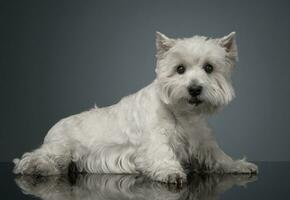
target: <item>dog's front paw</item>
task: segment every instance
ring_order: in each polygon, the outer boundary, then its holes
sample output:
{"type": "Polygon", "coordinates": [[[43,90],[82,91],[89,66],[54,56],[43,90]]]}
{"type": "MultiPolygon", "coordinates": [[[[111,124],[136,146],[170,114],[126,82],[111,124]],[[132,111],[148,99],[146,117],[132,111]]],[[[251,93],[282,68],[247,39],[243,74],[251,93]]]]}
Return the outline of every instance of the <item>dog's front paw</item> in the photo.
{"type": "Polygon", "coordinates": [[[167,183],[171,183],[179,185],[182,185],[186,180],[186,175],[182,173],[172,173],[174,174],[170,174],[165,178],[167,179],[165,179],[167,183]]]}
{"type": "Polygon", "coordinates": [[[182,184],[186,182],[186,174],[182,172],[177,172],[173,173],[167,173],[169,174],[163,173],[165,174],[160,175],[157,177],[157,181],[159,181],[165,183],[170,183],[175,184],[181,186],[182,186],[182,184]]]}
{"type": "Polygon", "coordinates": [[[229,172],[239,174],[257,174],[258,172],[258,166],[252,163],[248,162],[244,160],[239,160],[235,162],[234,163],[232,167],[231,167],[229,172]]]}

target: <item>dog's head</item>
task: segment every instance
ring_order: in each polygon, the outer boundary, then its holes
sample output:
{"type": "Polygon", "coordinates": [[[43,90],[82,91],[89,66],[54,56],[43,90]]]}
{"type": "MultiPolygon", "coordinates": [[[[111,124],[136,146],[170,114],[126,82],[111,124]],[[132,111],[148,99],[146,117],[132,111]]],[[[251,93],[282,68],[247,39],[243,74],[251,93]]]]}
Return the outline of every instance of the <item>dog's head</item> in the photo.
{"type": "Polygon", "coordinates": [[[163,102],[174,107],[182,110],[206,112],[213,111],[220,107],[229,103],[233,98],[235,94],[231,82],[231,72],[238,58],[237,51],[237,47],[235,41],[235,33],[233,32],[228,35],[221,38],[213,39],[201,36],[195,36],[190,38],[178,39],[169,38],[162,33],[156,32],[157,64],[156,70],[160,96],[163,102]]]}

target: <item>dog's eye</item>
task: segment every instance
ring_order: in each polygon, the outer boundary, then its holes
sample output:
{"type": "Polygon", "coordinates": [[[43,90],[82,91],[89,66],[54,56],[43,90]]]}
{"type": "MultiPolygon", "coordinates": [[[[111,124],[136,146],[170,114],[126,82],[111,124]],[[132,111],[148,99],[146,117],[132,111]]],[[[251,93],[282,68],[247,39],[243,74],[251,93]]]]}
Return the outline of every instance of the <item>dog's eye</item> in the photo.
{"type": "Polygon", "coordinates": [[[184,66],[183,65],[179,65],[176,69],[177,73],[179,74],[183,74],[186,70],[184,66]]]}
{"type": "Polygon", "coordinates": [[[205,72],[209,74],[212,73],[213,69],[213,66],[212,65],[207,63],[208,64],[205,64],[203,68],[205,71],[205,72]]]}

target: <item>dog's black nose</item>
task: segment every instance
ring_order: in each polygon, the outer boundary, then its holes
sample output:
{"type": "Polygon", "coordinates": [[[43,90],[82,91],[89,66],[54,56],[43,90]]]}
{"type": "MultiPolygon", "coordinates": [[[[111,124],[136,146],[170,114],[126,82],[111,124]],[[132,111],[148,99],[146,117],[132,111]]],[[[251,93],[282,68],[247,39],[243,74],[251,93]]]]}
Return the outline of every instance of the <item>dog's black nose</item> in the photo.
{"type": "Polygon", "coordinates": [[[200,95],[202,91],[202,86],[192,86],[188,88],[188,91],[190,95],[194,97],[200,95]]]}

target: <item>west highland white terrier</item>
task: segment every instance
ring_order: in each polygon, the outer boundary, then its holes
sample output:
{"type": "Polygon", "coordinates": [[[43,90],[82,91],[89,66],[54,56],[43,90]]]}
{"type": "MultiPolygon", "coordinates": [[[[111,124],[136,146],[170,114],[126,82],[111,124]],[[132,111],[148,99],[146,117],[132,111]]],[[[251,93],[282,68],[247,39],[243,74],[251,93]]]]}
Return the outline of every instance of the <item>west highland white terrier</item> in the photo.
{"type": "Polygon", "coordinates": [[[117,104],[101,108],[97,108],[74,115],[61,120],[49,130],[41,147],[31,152],[24,154],[21,159],[14,159],[15,166],[14,173],[19,174],[56,175],[68,173],[72,162],[79,172],[96,173],[141,173],[157,181],[180,184],[185,181],[187,172],[192,171],[199,173],[257,173],[258,169],[256,165],[243,160],[234,160],[221,150],[214,138],[206,120],[209,115],[215,112],[230,102],[235,95],[231,82],[231,73],[238,58],[234,32],[221,38],[214,39],[202,36],[180,39],[172,39],[157,31],[156,36],[156,45],[157,51],[156,78],[152,83],[135,93],[121,99],[117,104]]]}

